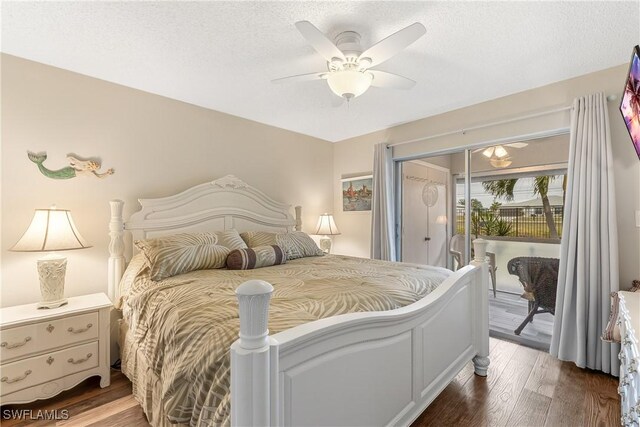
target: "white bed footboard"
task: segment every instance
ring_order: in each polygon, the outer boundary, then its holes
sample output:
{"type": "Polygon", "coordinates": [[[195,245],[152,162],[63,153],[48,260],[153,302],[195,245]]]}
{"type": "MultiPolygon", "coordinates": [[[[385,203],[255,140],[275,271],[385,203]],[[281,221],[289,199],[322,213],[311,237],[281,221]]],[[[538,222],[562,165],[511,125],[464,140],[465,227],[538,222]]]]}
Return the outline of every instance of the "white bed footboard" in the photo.
{"type": "Polygon", "coordinates": [[[243,284],[237,290],[240,309],[240,338],[231,346],[231,402],[233,426],[372,425],[409,425],[437,396],[469,361],[473,360],[476,374],[486,376],[489,363],[488,300],[489,273],[485,260],[487,242],[479,239],[474,242],[476,258],[470,265],[455,272],[428,296],[409,306],[391,311],[347,314],[315,321],[269,336],[267,328],[269,300],[273,288],[267,282],[251,281],[243,284]]]}

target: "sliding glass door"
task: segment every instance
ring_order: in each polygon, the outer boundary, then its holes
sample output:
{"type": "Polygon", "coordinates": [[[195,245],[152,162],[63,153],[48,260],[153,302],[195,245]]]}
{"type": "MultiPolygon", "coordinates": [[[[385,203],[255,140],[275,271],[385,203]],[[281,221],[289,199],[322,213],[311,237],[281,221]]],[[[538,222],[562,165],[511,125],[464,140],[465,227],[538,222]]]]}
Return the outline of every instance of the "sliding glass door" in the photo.
{"type": "Polygon", "coordinates": [[[539,281],[535,277],[549,277],[558,261],[562,231],[566,165],[569,143],[567,134],[533,140],[469,149],[460,149],[399,162],[396,179],[399,196],[397,208],[399,260],[406,262],[447,267],[454,270],[469,263],[472,257],[471,241],[480,238],[488,241],[488,258],[490,274],[490,328],[494,335],[512,339],[537,348],[547,348],[550,341],[553,316],[548,313],[535,314],[536,324],[530,322],[532,309],[540,300],[539,292],[555,296],[555,281],[546,279],[539,281]],[[544,269],[545,274],[537,274],[544,269]]]}

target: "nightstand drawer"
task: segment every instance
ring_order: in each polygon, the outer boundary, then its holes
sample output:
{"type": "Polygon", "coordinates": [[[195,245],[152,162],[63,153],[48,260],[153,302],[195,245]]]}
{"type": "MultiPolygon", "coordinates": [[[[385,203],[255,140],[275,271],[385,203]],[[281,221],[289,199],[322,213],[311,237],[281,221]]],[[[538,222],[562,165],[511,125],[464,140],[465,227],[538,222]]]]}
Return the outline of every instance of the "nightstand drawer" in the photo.
{"type": "Polygon", "coordinates": [[[98,335],[98,312],[79,315],[7,329],[0,331],[0,362],[2,362],[26,355],[53,349],[83,341],[96,339],[98,335]]]}
{"type": "Polygon", "coordinates": [[[29,358],[16,362],[0,365],[0,384],[2,396],[39,384],[99,366],[99,343],[95,341],[90,343],[84,344],[66,349],[29,358]]]}

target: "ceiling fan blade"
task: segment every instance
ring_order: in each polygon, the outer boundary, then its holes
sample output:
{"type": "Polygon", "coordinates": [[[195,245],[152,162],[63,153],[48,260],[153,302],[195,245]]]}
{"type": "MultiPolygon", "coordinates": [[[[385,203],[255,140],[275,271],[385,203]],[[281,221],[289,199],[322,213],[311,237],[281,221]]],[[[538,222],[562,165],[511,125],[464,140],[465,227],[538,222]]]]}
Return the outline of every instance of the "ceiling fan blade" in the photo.
{"type": "Polygon", "coordinates": [[[416,82],[408,78],[395,74],[387,72],[376,70],[366,70],[373,75],[373,79],[371,85],[375,87],[389,88],[398,89],[408,89],[414,86],[416,82]]]}
{"type": "Polygon", "coordinates": [[[426,28],[421,24],[417,22],[387,37],[365,51],[360,55],[359,59],[364,58],[371,58],[371,63],[370,67],[374,66],[383,62],[395,55],[414,42],[426,33],[426,28]]]}
{"type": "Polygon", "coordinates": [[[304,38],[311,44],[314,49],[328,61],[331,62],[333,58],[338,58],[345,62],[346,60],[343,53],[336,47],[334,43],[327,38],[320,30],[308,21],[298,21],[295,25],[304,38]]]}
{"type": "Polygon", "coordinates": [[[523,148],[529,145],[527,144],[529,143],[521,142],[518,142],[514,143],[506,144],[504,145],[508,147],[519,148],[523,148]]]}
{"type": "Polygon", "coordinates": [[[479,148],[472,151],[472,153],[475,153],[473,154],[484,151],[486,149],[484,148],[479,148]]]}
{"type": "Polygon", "coordinates": [[[300,82],[318,80],[325,79],[327,72],[316,72],[314,73],[304,74],[285,77],[272,80],[271,82],[275,84],[285,83],[300,82]]]}

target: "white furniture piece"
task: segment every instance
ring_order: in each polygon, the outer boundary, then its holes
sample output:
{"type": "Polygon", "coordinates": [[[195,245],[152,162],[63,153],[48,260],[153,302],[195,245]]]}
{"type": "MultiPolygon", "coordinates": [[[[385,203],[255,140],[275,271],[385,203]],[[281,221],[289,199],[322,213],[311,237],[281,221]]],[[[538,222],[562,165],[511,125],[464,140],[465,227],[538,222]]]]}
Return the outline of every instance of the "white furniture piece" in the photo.
{"type": "Polygon", "coordinates": [[[640,424],[640,353],[639,349],[640,335],[640,293],[635,292],[619,291],[619,310],[617,323],[620,328],[621,346],[619,357],[620,361],[619,392],[621,399],[621,424],[627,426],[640,424]]]}
{"type": "Polygon", "coordinates": [[[69,298],[67,305],[47,310],[37,310],[37,304],[30,304],[0,309],[0,405],[26,403],[39,399],[46,399],[73,387],[82,381],[92,376],[101,376],[100,386],[104,388],[110,384],[109,352],[110,348],[110,312],[112,304],[108,297],[102,293],[69,298]]]}
{"type": "MultiPolygon", "coordinates": [[[[237,288],[240,311],[240,338],[231,346],[231,422],[232,426],[371,425],[410,425],[467,364],[473,359],[476,374],[486,376],[489,363],[488,288],[489,275],[486,260],[486,241],[475,240],[476,260],[456,271],[432,292],[416,303],[392,311],[352,313],[314,321],[270,336],[266,327],[272,286],[264,282],[248,281],[237,288]]],[[[300,229],[300,207],[296,207],[296,220],[289,214],[289,206],[277,202],[234,176],[227,176],[215,181],[202,184],[170,197],[140,200],[142,208],[127,221],[122,217],[123,201],[111,201],[109,288],[113,298],[119,298],[118,284],[125,264],[124,231],[131,231],[134,238],[145,238],[177,233],[210,230],[283,230],[300,229]]]]}

